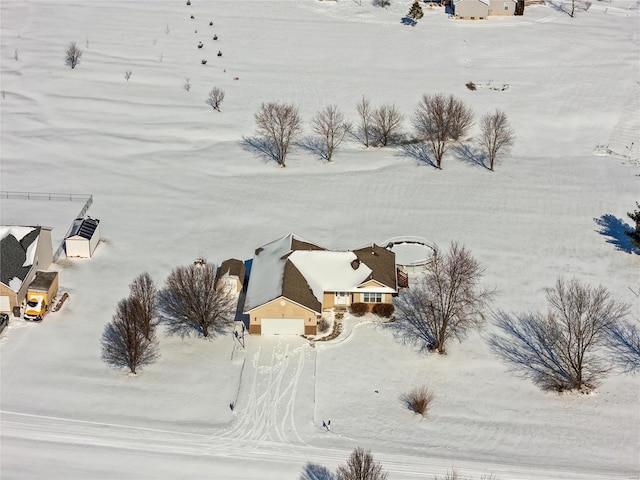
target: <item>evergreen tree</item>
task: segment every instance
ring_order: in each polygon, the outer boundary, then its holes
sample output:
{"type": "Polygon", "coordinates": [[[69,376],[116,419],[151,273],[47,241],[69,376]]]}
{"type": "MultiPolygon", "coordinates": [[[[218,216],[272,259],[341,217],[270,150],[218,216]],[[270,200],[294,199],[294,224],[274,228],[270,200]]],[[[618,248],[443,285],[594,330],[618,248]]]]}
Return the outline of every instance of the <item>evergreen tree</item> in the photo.
{"type": "Polygon", "coordinates": [[[417,20],[422,18],[423,16],[423,11],[421,6],[419,0],[414,0],[414,1],[407,16],[409,19],[413,20],[414,24],[417,23],[417,20]]]}
{"type": "Polygon", "coordinates": [[[629,236],[632,242],[635,246],[640,248],[640,203],[636,202],[638,209],[633,212],[627,213],[628,217],[635,221],[635,229],[630,231],[625,231],[625,234],[629,236]]]}

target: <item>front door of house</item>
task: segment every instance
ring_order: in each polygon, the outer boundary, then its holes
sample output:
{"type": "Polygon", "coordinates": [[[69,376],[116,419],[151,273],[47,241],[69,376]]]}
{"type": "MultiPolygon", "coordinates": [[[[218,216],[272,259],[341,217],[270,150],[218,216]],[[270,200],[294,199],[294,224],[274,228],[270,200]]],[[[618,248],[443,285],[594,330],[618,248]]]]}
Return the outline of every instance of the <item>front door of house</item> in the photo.
{"type": "Polygon", "coordinates": [[[348,306],[349,304],[350,295],[349,292],[335,292],[335,299],[334,304],[337,306],[348,306]]]}

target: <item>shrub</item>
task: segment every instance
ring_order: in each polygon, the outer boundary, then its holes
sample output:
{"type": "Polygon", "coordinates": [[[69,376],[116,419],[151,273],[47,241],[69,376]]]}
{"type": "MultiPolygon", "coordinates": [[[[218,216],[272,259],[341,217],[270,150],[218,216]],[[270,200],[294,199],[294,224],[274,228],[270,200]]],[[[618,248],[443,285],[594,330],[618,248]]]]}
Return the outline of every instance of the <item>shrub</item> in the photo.
{"type": "Polygon", "coordinates": [[[425,417],[427,416],[429,406],[433,399],[434,395],[425,385],[420,387],[416,388],[407,394],[403,395],[402,399],[406,405],[408,409],[425,417]]]}
{"type": "Polygon", "coordinates": [[[394,312],[395,308],[392,304],[388,303],[376,303],[372,309],[372,313],[385,318],[390,318],[394,312]]]}
{"type": "Polygon", "coordinates": [[[469,90],[474,91],[475,91],[477,87],[476,86],[474,82],[470,81],[471,82],[466,83],[466,86],[469,90]]]}
{"type": "Polygon", "coordinates": [[[327,331],[329,329],[330,325],[330,324],[326,319],[322,318],[317,322],[317,325],[318,331],[322,333],[327,331]]]}
{"type": "Polygon", "coordinates": [[[355,302],[357,303],[352,303],[350,308],[351,312],[351,314],[357,317],[358,317],[362,316],[368,312],[368,308],[367,304],[363,303],[355,302]]]}

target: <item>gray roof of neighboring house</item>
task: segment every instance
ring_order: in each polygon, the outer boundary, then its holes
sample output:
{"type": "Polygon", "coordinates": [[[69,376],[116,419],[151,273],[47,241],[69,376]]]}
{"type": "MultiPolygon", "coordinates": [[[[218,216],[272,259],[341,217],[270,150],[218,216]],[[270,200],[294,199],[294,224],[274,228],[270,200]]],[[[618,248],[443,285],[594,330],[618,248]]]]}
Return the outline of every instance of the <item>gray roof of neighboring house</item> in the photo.
{"type": "Polygon", "coordinates": [[[86,217],[82,218],[77,218],[75,219],[70,232],[67,238],[75,236],[79,236],[88,240],[90,240],[98,227],[100,221],[91,217],[86,217]]]}
{"type": "Polygon", "coordinates": [[[374,244],[354,251],[359,260],[369,267],[372,271],[370,278],[382,284],[391,288],[396,289],[396,281],[397,283],[396,270],[395,255],[392,251],[374,244]]]}
{"type": "Polygon", "coordinates": [[[31,269],[32,265],[25,265],[27,258],[27,250],[40,235],[40,227],[31,227],[34,229],[19,240],[15,236],[10,233],[4,236],[0,241],[0,281],[4,284],[8,286],[12,279],[17,278],[22,281],[24,280],[31,269]]]}

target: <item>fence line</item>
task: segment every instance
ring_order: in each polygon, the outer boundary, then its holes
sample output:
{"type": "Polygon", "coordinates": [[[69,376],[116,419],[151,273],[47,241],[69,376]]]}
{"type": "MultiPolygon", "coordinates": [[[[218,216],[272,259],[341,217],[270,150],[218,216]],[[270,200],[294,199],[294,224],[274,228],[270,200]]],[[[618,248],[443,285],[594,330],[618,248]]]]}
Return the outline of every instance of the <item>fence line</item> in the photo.
{"type": "Polygon", "coordinates": [[[92,198],[91,194],[58,193],[29,192],[7,191],[0,191],[0,198],[7,199],[18,199],[56,201],[87,201],[92,198]]]}
{"type": "MultiPolygon", "coordinates": [[[[76,202],[83,201],[84,205],[76,217],[77,218],[84,217],[89,208],[93,202],[92,194],[57,193],[27,192],[22,192],[0,191],[0,198],[7,199],[14,199],[44,201],[69,201],[76,202]]],[[[73,221],[72,223],[64,236],[62,241],[53,254],[53,261],[56,262],[63,254],[67,255],[64,249],[65,240],[70,233],[73,227],[73,221]]]]}

